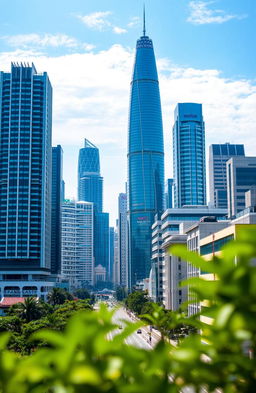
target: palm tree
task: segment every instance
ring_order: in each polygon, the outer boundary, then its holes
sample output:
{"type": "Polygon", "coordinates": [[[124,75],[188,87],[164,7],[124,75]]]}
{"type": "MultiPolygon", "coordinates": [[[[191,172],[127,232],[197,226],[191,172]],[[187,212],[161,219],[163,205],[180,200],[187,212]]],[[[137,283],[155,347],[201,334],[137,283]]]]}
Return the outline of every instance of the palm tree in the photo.
{"type": "Polygon", "coordinates": [[[29,322],[33,320],[37,319],[41,317],[41,313],[40,306],[36,298],[30,297],[26,297],[24,303],[19,304],[20,313],[20,317],[24,319],[25,319],[26,322],[29,322]]]}
{"type": "Polygon", "coordinates": [[[64,303],[69,297],[70,294],[61,288],[53,287],[51,291],[49,293],[47,298],[49,303],[53,305],[60,305],[64,303]]]}

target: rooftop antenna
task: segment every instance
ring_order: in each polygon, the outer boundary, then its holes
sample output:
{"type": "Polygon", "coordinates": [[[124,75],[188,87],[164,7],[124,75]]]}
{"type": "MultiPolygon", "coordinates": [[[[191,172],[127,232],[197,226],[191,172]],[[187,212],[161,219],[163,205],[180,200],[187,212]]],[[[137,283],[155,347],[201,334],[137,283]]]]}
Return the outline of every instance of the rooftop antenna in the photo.
{"type": "Polygon", "coordinates": [[[146,34],[145,18],[145,3],[143,6],[143,36],[147,35],[146,34]]]}

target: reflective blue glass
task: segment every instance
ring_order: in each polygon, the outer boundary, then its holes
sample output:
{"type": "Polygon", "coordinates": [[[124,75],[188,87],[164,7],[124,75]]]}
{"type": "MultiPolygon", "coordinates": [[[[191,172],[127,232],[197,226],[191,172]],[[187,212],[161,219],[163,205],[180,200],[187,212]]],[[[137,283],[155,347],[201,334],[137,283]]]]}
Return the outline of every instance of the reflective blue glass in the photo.
{"type": "Polygon", "coordinates": [[[61,213],[62,191],[62,171],[63,153],[62,149],[60,145],[52,148],[52,181],[51,220],[51,269],[52,273],[57,274],[61,273],[61,213]]]}
{"type": "Polygon", "coordinates": [[[84,148],[80,149],[79,153],[78,172],[78,200],[83,201],[93,202],[96,210],[99,212],[102,212],[103,203],[102,199],[103,191],[103,179],[100,175],[100,166],[99,149],[85,138],[85,143],[84,148]]]}
{"type": "Polygon", "coordinates": [[[193,103],[183,103],[176,106],[175,113],[175,123],[173,129],[173,162],[174,184],[174,207],[179,208],[185,205],[206,205],[206,182],[205,159],[205,136],[204,123],[202,113],[202,105],[193,103]]]}
{"type": "Polygon", "coordinates": [[[51,136],[52,92],[50,82],[46,73],[38,74],[33,64],[32,65],[12,63],[11,73],[0,72],[0,220],[0,227],[5,236],[0,239],[0,256],[1,269],[22,269],[39,268],[50,269],[51,265],[51,136]]]}
{"type": "Polygon", "coordinates": [[[158,78],[154,53],[152,40],[146,36],[142,36],[137,42],[136,53],[131,90],[128,145],[128,206],[129,228],[129,285],[132,286],[137,280],[141,280],[149,276],[151,261],[151,226],[153,222],[154,215],[163,210],[164,183],[164,158],[163,135],[161,107],[158,78]]]}
{"type": "Polygon", "coordinates": [[[109,213],[95,212],[94,219],[94,250],[95,266],[101,265],[106,269],[107,277],[108,281],[110,277],[109,266],[109,213]]]}

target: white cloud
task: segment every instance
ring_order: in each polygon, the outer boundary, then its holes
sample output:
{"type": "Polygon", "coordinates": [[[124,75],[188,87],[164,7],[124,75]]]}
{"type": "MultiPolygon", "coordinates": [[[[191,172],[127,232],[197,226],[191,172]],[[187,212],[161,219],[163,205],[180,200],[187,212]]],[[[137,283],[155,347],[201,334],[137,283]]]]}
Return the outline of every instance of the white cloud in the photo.
{"type": "MultiPolygon", "coordinates": [[[[126,157],[130,83],[134,58],[134,53],[119,45],[115,45],[105,51],[86,53],[73,53],[62,56],[51,57],[40,54],[22,50],[0,54],[1,70],[9,71],[11,61],[18,61],[34,62],[38,72],[47,71],[53,86],[53,143],[62,145],[64,149],[64,172],[68,196],[76,196],[76,178],[78,149],[83,146],[83,138],[88,138],[100,148],[101,156],[101,170],[104,177],[104,189],[105,211],[113,212],[111,219],[113,223],[117,213],[116,209],[118,193],[124,191],[124,183],[126,179],[126,157]]],[[[255,155],[255,130],[256,84],[249,80],[231,80],[223,77],[218,70],[204,70],[177,66],[172,64],[169,59],[159,59],[158,66],[165,138],[166,170],[166,177],[171,177],[171,140],[174,106],[179,102],[197,102],[202,103],[206,128],[206,139],[207,151],[209,143],[245,143],[246,155],[255,155]]]]}
{"type": "Polygon", "coordinates": [[[117,26],[113,26],[113,32],[117,34],[120,34],[127,33],[127,30],[123,28],[117,26]]]}
{"type": "Polygon", "coordinates": [[[46,33],[41,35],[35,33],[27,34],[8,36],[4,36],[0,37],[2,40],[6,41],[9,46],[22,48],[24,49],[34,47],[55,47],[53,48],[61,47],[72,48],[74,49],[81,48],[88,51],[93,49],[94,45],[86,43],[81,43],[75,38],[69,36],[65,34],[48,34],[46,33]]]}
{"type": "Polygon", "coordinates": [[[111,24],[107,18],[108,16],[112,14],[112,12],[108,11],[98,11],[100,12],[96,12],[86,15],[78,15],[78,18],[89,28],[91,28],[97,30],[102,31],[111,26],[111,24]]]}
{"type": "Polygon", "coordinates": [[[189,2],[190,14],[186,21],[200,25],[205,24],[209,24],[213,23],[220,24],[228,21],[232,19],[243,19],[248,15],[238,15],[225,13],[225,11],[220,9],[210,9],[208,6],[215,3],[215,1],[206,1],[194,0],[189,2]]]}
{"type": "Polygon", "coordinates": [[[78,20],[79,19],[89,28],[100,31],[112,30],[113,33],[118,34],[122,34],[127,32],[127,30],[121,27],[117,26],[116,26],[111,22],[110,22],[108,18],[112,13],[111,11],[100,11],[85,15],[77,15],[78,20]]]}
{"type": "Polygon", "coordinates": [[[130,28],[138,26],[139,22],[140,24],[140,17],[136,16],[133,16],[135,17],[130,18],[130,22],[126,25],[130,28]]]}

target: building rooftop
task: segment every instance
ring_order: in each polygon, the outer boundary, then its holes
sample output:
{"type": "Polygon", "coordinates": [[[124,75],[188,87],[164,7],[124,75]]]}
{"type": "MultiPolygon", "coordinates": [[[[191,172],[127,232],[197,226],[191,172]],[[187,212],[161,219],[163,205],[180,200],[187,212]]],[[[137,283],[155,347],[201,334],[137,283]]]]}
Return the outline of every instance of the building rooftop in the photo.
{"type": "Polygon", "coordinates": [[[0,302],[0,308],[9,307],[15,304],[19,303],[23,303],[25,302],[25,298],[23,297],[3,297],[0,302]]]}

